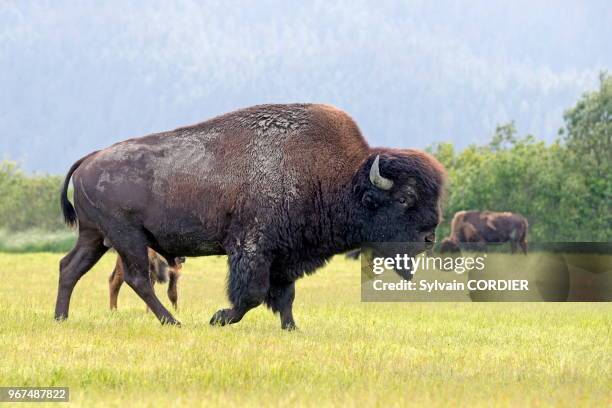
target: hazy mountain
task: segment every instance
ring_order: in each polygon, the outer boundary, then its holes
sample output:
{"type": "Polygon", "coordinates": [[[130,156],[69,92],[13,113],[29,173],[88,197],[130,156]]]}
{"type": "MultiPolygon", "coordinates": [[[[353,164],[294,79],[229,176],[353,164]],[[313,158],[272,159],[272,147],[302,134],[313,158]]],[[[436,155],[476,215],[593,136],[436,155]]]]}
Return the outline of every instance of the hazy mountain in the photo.
{"type": "Polygon", "coordinates": [[[519,130],[552,141],[562,122],[562,114],[584,91],[595,87],[599,70],[612,67],[612,9],[606,1],[562,2],[514,1],[504,5],[486,1],[465,2],[445,1],[386,2],[353,0],[336,2],[238,1],[227,2],[165,1],[78,2],[70,1],[3,1],[0,5],[0,157],[20,160],[26,169],[62,173],[83,154],[126,138],[196,122],[236,108],[259,103],[309,101],[333,103],[349,112],[357,121],[372,144],[423,147],[437,141],[449,140],[460,146],[486,140],[496,124],[515,119],[519,130]]]}

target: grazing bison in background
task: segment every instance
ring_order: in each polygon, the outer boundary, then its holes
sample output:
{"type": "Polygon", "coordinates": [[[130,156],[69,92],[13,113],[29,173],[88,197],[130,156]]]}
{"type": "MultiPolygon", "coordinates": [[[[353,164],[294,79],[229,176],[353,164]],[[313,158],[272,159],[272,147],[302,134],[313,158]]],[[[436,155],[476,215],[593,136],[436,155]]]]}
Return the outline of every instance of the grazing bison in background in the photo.
{"type": "MultiPolygon", "coordinates": [[[[156,282],[161,283],[168,282],[168,287],[167,294],[174,308],[177,309],[178,294],[177,290],[178,280],[180,277],[180,272],[182,265],[185,261],[184,257],[180,257],[175,260],[175,266],[169,266],[167,262],[156,252],[149,248],[148,250],[149,268],[149,276],[152,287],[156,282]]],[[[117,256],[116,264],[114,269],[109,278],[110,309],[117,309],[117,300],[120,288],[124,281],[125,272],[123,263],[120,256],[117,256]]]]}
{"type": "Polygon", "coordinates": [[[527,253],[527,245],[526,238],[528,227],[528,222],[522,215],[509,212],[471,211],[458,211],[452,219],[450,236],[442,240],[440,245],[439,252],[456,252],[460,250],[460,244],[464,243],[469,244],[474,244],[478,247],[482,247],[488,243],[510,243],[512,253],[514,253],[518,245],[526,255],[527,253]]]}
{"type": "MultiPolygon", "coordinates": [[[[411,246],[411,255],[433,246],[434,231],[440,220],[439,201],[444,183],[444,169],[432,156],[418,150],[370,148],[355,122],[344,112],[331,106],[316,104],[291,104],[287,105],[260,105],[232,112],[192,126],[124,141],[81,158],[68,170],[61,195],[61,205],[66,222],[71,225],[78,221],[79,236],[76,245],[61,261],[55,316],[60,321],[68,316],[70,298],[75,284],[111,246],[115,248],[125,265],[125,281],[144,301],[162,323],[179,324],[157,298],[149,281],[147,247],[153,248],[174,267],[176,257],[227,254],[229,266],[228,292],[231,308],[217,311],[209,322],[220,325],[239,322],[249,310],[263,303],[280,315],[282,329],[295,328],[292,312],[295,281],[306,274],[312,273],[334,254],[352,250],[367,242],[422,242],[422,249],[411,246]],[[74,208],[66,196],[70,178],[74,184],[74,208]]],[[[408,279],[413,275],[402,270],[408,279]]]]}

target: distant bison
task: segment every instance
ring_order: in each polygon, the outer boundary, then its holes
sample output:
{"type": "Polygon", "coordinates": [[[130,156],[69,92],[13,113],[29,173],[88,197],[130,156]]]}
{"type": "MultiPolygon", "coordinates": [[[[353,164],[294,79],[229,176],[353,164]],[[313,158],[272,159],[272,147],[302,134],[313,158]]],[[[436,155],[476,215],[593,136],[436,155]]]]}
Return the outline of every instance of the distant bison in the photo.
{"type": "Polygon", "coordinates": [[[460,244],[473,244],[470,246],[478,248],[482,247],[488,243],[501,243],[510,242],[512,254],[517,250],[518,245],[526,255],[527,251],[527,244],[526,240],[528,225],[526,218],[519,214],[515,214],[510,212],[472,211],[459,211],[454,215],[451,225],[451,231],[450,236],[441,241],[439,252],[454,252],[460,250],[460,244]]]}
{"type": "MultiPolygon", "coordinates": [[[[151,285],[154,286],[156,282],[161,283],[168,282],[168,288],[167,293],[170,300],[175,309],[177,308],[178,296],[177,286],[180,275],[180,271],[185,260],[184,258],[176,258],[174,266],[169,266],[167,262],[156,252],[149,248],[148,250],[149,266],[149,274],[151,285]]],[[[117,256],[116,264],[114,269],[109,278],[110,308],[117,309],[117,300],[120,288],[124,281],[125,268],[120,256],[117,256]]]]}
{"type": "MultiPolygon", "coordinates": [[[[81,158],[68,171],[61,194],[61,205],[65,220],[70,225],[78,223],[79,234],[76,246],[61,260],[55,319],[62,320],[68,316],[71,294],[77,282],[111,246],[115,248],[125,265],[125,281],[141,297],[162,323],[179,324],[156,296],[150,284],[147,247],[151,247],[175,267],[177,257],[227,254],[229,266],[228,295],[232,307],[217,311],[210,320],[210,324],[221,325],[239,322],[249,310],[263,303],[280,314],[281,328],[295,329],[292,311],[296,280],[322,266],[332,255],[355,249],[365,243],[388,242],[420,242],[406,249],[405,254],[414,255],[431,247],[435,238],[434,232],[440,220],[439,203],[445,179],[443,166],[426,152],[409,149],[372,148],[367,144],[355,122],[344,112],[331,106],[316,104],[292,104],[287,105],[260,105],[232,112],[192,126],[123,141],[81,158]],[[66,196],[71,177],[74,185],[74,208],[66,196]]],[[[400,268],[398,272],[408,279],[413,275],[400,268]]]]}

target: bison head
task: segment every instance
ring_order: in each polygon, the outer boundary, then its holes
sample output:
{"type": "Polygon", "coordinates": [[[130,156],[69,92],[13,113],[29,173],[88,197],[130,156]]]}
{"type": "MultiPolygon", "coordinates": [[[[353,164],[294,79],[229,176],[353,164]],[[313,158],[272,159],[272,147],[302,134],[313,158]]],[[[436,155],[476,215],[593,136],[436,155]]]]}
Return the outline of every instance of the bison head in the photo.
{"type": "MultiPolygon", "coordinates": [[[[362,241],[365,247],[370,247],[378,256],[415,255],[431,248],[435,241],[435,230],[441,219],[440,202],[444,187],[445,173],[443,166],[431,156],[423,152],[414,150],[393,150],[372,154],[364,163],[357,176],[355,190],[363,214],[362,225],[362,241]]],[[[399,274],[407,280],[412,277],[398,270],[399,274]]]]}
{"type": "Polygon", "coordinates": [[[460,252],[460,248],[457,242],[453,240],[450,238],[444,238],[441,242],[438,251],[440,253],[453,253],[460,252]]]}

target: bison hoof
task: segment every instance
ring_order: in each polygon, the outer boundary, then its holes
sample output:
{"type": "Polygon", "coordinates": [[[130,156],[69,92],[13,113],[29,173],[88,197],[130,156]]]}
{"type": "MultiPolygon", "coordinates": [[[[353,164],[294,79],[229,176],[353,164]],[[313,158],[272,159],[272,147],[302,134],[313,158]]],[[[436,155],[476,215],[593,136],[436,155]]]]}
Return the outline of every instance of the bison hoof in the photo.
{"type": "Polygon", "coordinates": [[[210,321],[210,325],[217,326],[223,326],[232,323],[232,310],[230,309],[224,309],[217,311],[212,317],[210,321]]]}
{"type": "Polygon", "coordinates": [[[291,321],[293,322],[282,323],[281,326],[282,330],[290,331],[294,331],[298,330],[298,328],[295,323],[295,322],[291,321]]]}
{"type": "Polygon", "coordinates": [[[162,325],[176,326],[179,327],[181,326],[181,323],[177,320],[173,318],[162,318],[160,321],[162,325]]]}

